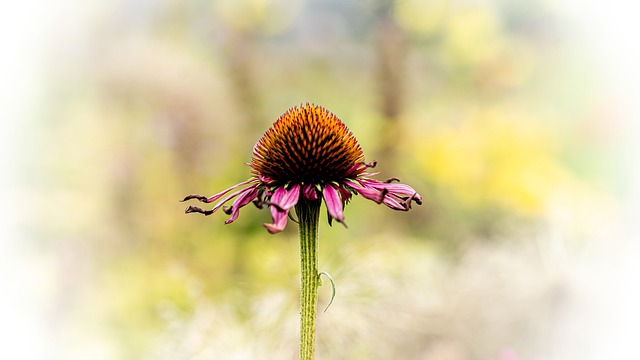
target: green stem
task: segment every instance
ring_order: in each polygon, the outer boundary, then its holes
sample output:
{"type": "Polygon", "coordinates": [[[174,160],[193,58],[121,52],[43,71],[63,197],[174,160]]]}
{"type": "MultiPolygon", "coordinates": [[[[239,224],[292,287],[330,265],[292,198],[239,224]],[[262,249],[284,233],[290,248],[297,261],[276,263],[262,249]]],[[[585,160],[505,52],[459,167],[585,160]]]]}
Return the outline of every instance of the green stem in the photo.
{"type": "Polygon", "coordinates": [[[317,265],[317,246],[319,213],[321,202],[301,200],[296,206],[296,212],[298,217],[299,223],[301,258],[301,311],[300,334],[300,360],[310,360],[314,359],[316,323],[316,316],[319,280],[317,265]]]}

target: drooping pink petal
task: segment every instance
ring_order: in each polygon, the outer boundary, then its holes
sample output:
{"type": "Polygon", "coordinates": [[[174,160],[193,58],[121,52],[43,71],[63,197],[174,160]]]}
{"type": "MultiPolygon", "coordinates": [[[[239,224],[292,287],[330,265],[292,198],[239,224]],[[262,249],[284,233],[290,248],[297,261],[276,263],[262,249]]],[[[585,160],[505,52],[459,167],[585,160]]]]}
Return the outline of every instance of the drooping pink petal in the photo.
{"type": "Polygon", "coordinates": [[[273,223],[268,225],[267,223],[263,224],[269,233],[274,234],[283,231],[286,227],[288,215],[288,210],[283,211],[274,206],[271,206],[270,209],[272,217],[273,223]]]}
{"type": "Polygon", "coordinates": [[[357,183],[350,181],[345,183],[366,198],[372,200],[379,204],[383,203],[390,208],[394,210],[406,211],[410,209],[412,200],[418,204],[422,204],[422,198],[413,188],[408,185],[388,182],[382,182],[374,179],[366,178],[360,178],[357,183]]]}
{"type": "Polygon", "coordinates": [[[272,234],[283,231],[286,226],[289,210],[298,203],[301,187],[299,184],[295,184],[288,190],[283,186],[277,188],[271,195],[269,202],[273,223],[271,224],[264,224],[265,228],[272,234]]]}
{"type": "Polygon", "coordinates": [[[360,195],[379,204],[383,202],[384,198],[384,194],[382,191],[371,188],[363,187],[359,187],[361,188],[356,188],[356,190],[360,195]]]}
{"type": "Polygon", "coordinates": [[[330,216],[335,219],[339,222],[344,223],[343,204],[341,200],[338,192],[332,184],[327,184],[323,190],[323,197],[325,201],[326,206],[330,216]]]}
{"type": "Polygon", "coordinates": [[[269,186],[273,182],[272,178],[269,177],[262,174],[258,174],[258,180],[265,185],[269,186]]]}
{"type": "Polygon", "coordinates": [[[389,194],[391,194],[406,201],[409,209],[412,200],[421,206],[422,202],[422,197],[417,193],[418,192],[409,185],[393,183],[383,183],[383,188],[387,190],[389,194]]]}
{"type": "Polygon", "coordinates": [[[318,199],[318,194],[316,189],[314,185],[312,184],[307,184],[303,186],[302,192],[305,198],[312,201],[318,199]]]}
{"type": "Polygon", "coordinates": [[[351,181],[344,182],[365,198],[373,201],[379,204],[383,202],[384,195],[381,191],[370,187],[366,187],[351,181]]]}
{"type": "Polygon", "coordinates": [[[386,189],[389,193],[394,194],[398,196],[405,196],[416,201],[419,204],[421,204],[422,199],[420,195],[411,187],[409,185],[393,183],[381,183],[376,185],[376,187],[386,189]]]}
{"type": "Polygon", "coordinates": [[[410,207],[405,201],[394,198],[389,196],[385,196],[383,200],[383,203],[388,207],[394,210],[403,211],[407,211],[411,208],[410,207]]]}
{"type": "Polygon", "coordinates": [[[249,189],[256,188],[258,186],[254,185],[248,188],[238,190],[228,195],[222,199],[213,207],[212,212],[213,213],[217,211],[220,208],[227,202],[233,198],[244,192],[245,192],[249,189]]]}
{"type": "Polygon", "coordinates": [[[258,191],[256,187],[245,189],[245,192],[238,196],[231,206],[231,217],[225,221],[225,225],[231,223],[237,219],[239,215],[239,209],[249,203],[257,197],[258,191]]]}
{"type": "Polygon", "coordinates": [[[281,209],[288,210],[297,204],[299,199],[301,186],[298,184],[296,184],[291,187],[291,189],[287,191],[282,198],[280,203],[278,205],[281,209]]]}
{"type": "Polygon", "coordinates": [[[213,202],[217,200],[232,190],[244,185],[248,184],[252,182],[256,182],[256,178],[251,178],[247,180],[232,186],[232,187],[226,189],[219,193],[207,198],[207,197],[200,195],[195,194],[189,195],[181,201],[185,201],[196,198],[202,202],[209,203],[213,202]]]}
{"type": "MultiPolygon", "coordinates": [[[[195,206],[189,206],[185,211],[185,213],[201,213],[208,216],[214,213],[222,207],[227,202],[233,198],[243,193],[251,192],[251,191],[255,190],[255,195],[252,197],[255,198],[257,194],[258,185],[257,183],[247,188],[240,189],[228,195],[224,198],[219,201],[213,208],[209,210],[205,210],[195,206]]],[[[238,187],[238,185],[226,190],[222,193],[215,195],[216,196],[223,194],[229,191],[230,189],[238,187]]],[[[188,199],[188,197],[184,199],[188,199]]]]}
{"type": "Polygon", "coordinates": [[[338,189],[341,200],[342,198],[342,203],[344,204],[348,203],[352,196],[351,192],[347,190],[344,186],[338,186],[338,189]]]}

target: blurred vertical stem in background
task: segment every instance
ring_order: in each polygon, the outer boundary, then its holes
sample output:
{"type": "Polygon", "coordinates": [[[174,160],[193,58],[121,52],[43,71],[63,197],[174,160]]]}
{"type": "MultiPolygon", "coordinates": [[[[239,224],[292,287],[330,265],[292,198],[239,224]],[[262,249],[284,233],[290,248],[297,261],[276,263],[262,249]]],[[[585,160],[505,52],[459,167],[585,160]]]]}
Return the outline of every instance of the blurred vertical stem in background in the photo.
{"type": "MultiPolygon", "coordinates": [[[[393,18],[393,2],[384,0],[380,2],[375,22],[375,48],[377,60],[376,76],[378,85],[379,105],[379,110],[385,121],[381,130],[381,148],[377,157],[382,163],[393,164],[397,154],[397,140],[400,136],[398,120],[403,105],[404,89],[403,78],[405,68],[404,64],[407,51],[407,37],[405,33],[396,23],[393,18]]],[[[392,172],[396,169],[387,169],[392,172]]]]}
{"type": "Polygon", "coordinates": [[[301,296],[300,300],[301,306],[300,337],[300,360],[314,359],[316,324],[316,317],[319,280],[318,275],[317,262],[318,256],[317,251],[318,225],[321,200],[312,201],[302,200],[295,206],[299,221],[300,246],[301,256],[301,296]]]}

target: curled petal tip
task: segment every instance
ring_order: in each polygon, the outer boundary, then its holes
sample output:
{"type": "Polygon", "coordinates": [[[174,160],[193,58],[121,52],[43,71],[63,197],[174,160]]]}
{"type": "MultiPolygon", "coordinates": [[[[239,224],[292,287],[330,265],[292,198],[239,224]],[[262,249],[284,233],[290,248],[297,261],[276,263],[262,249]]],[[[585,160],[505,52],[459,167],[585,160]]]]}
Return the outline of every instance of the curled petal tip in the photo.
{"type": "Polygon", "coordinates": [[[213,213],[213,210],[205,210],[199,207],[194,206],[190,206],[185,209],[185,213],[200,213],[205,215],[205,216],[209,215],[213,213]]]}
{"type": "Polygon", "coordinates": [[[363,162],[363,166],[364,165],[369,168],[375,168],[377,164],[377,162],[378,161],[374,160],[369,163],[363,162]]]}
{"type": "Polygon", "coordinates": [[[209,202],[207,197],[202,195],[196,194],[192,194],[187,196],[183,199],[179,201],[182,202],[184,202],[189,200],[192,199],[197,199],[202,202],[209,202]]]}
{"type": "Polygon", "coordinates": [[[348,228],[348,226],[344,220],[344,218],[340,219],[334,218],[329,215],[328,218],[328,222],[329,226],[333,226],[332,225],[333,220],[335,220],[340,223],[346,228],[348,228]]]}
{"type": "Polygon", "coordinates": [[[257,199],[253,201],[253,203],[258,209],[262,209],[264,204],[264,201],[261,199],[257,199]]]}
{"type": "Polygon", "coordinates": [[[270,234],[275,234],[283,231],[285,229],[277,226],[278,225],[265,223],[263,225],[267,230],[270,234]]]}

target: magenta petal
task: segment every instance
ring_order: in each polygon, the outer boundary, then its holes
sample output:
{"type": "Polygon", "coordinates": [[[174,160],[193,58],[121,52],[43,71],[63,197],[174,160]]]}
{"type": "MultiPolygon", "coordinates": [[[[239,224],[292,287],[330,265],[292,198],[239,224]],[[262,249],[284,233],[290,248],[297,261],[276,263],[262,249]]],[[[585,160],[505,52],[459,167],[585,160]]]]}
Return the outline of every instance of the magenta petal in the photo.
{"type": "Polygon", "coordinates": [[[285,188],[282,185],[282,187],[275,188],[277,189],[271,194],[271,202],[278,203],[279,203],[286,193],[287,192],[285,188]]]}
{"type": "Polygon", "coordinates": [[[273,234],[283,231],[286,226],[288,214],[289,210],[298,203],[300,192],[300,184],[295,184],[287,191],[284,186],[277,188],[271,196],[270,203],[271,203],[270,207],[273,223],[271,224],[264,224],[265,228],[272,234],[273,234]]]}
{"type": "Polygon", "coordinates": [[[308,200],[314,201],[312,200],[317,200],[318,196],[318,194],[314,185],[312,184],[307,184],[303,187],[302,191],[303,195],[308,200]]]}
{"type": "Polygon", "coordinates": [[[390,208],[394,210],[404,211],[408,211],[409,210],[409,206],[403,202],[401,202],[388,196],[385,196],[383,203],[390,208]]]}
{"type": "Polygon", "coordinates": [[[283,197],[280,204],[279,205],[282,209],[287,210],[291,209],[291,208],[297,204],[299,199],[300,193],[300,187],[302,187],[298,184],[294,184],[291,188],[283,197]]]}
{"type": "Polygon", "coordinates": [[[236,191],[231,194],[228,195],[217,203],[212,210],[212,213],[215,212],[221,207],[228,201],[233,198],[245,192],[249,189],[257,189],[255,185],[249,188],[243,189],[241,189],[236,191]]]}
{"type": "Polygon", "coordinates": [[[327,184],[323,190],[323,196],[330,216],[340,222],[344,221],[343,209],[343,205],[338,192],[331,184],[327,184]]]}
{"type": "Polygon", "coordinates": [[[338,186],[338,190],[343,203],[343,204],[348,202],[351,199],[352,195],[346,188],[342,186],[338,186]]]}
{"type": "Polygon", "coordinates": [[[354,176],[362,173],[366,170],[368,166],[366,164],[362,163],[358,163],[354,165],[346,172],[345,177],[350,178],[354,176]]]}
{"type": "Polygon", "coordinates": [[[267,229],[269,233],[274,234],[283,231],[286,227],[288,215],[288,211],[282,211],[273,206],[270,208],[272,216],[273,224],[263,224],[266,229],[267,229]]]}
{"type": "Polygon", "coordinates": [[[275,206],[281,210],[288,210],[295,206],[299,200],[300,190],[300,184],[295,184],[288,192],[284,187],[280,187],[276,189],[271,197],[270,202],[273,206],[275,206]]]}
{"type": "Polygon", "coordinates": [[[347,180],[346,185],[347,185],[354,189],[354,190],[365,198],[373,201],[379,204],[383,202],[384,194],[379,190],[371,187],[363,186],[354,182],[348,181],[347,180]]]}
{"type": "Polygon", "coordinates": [[[406,211],[411,208],[411,201],[416,201],[417,204],[422,204],[422,197],[410,186],[403,184],[383,182],[374,179],[366,178],[362,178],[355,182],[348,181],[346,184],[354,189],[365,198],[372,200],[379,204],[383,203],[390,208],[394,210],[406,211]]]}
{"type": "Polygon", "coordinates": [[[399,195],[404,195],[410,197],[417,198],[421,198],[414,189],[410,186],[405,184],[393,183],[387,183],[372,179],[363,179],[359,182],[365,187],[374,188],[379,190],[386,189],[389,193],[393,193],[399,195]]]}
{"type": "Polygon", "coordinates": [[[256,198],[258,193],[258,189],[254,187],[255,188],[250,188],[246,189],[244,193],[241,194],[233,203],[231,207],[231,217],[225,221],[225,224],[228,224],[236,220],[239,215],[239,209],[249,203],[256,198]]]}
{"type": "Polygon", "coordinates": [[[379,204],[383,202],[384,196],[382,192],[378,190],[370,188],[363,187],[361,188],[356,188],[356,190],[360,195],[379,204]]]}
{"type": "Polygon", "coordinates": [[[254,177],[243,182],[237,184],[221,192],[210,197],[205,202],[210,203],[215,201],[223,196],[232,190],[244,185],[248,184],[256,180],[254,177]]]}
{"type": "Polygon", "coordinates": [[[400,195],[404,195],[410,197],[414,197],[416,194],[419,198],[419,196],[415,190],[411,187],[407,185],[403,184],[402,184],[383,183],[383,187],[388,191],[395,194],[400,195]]]}

